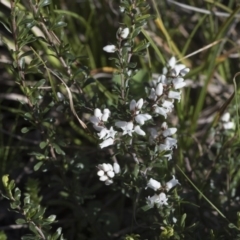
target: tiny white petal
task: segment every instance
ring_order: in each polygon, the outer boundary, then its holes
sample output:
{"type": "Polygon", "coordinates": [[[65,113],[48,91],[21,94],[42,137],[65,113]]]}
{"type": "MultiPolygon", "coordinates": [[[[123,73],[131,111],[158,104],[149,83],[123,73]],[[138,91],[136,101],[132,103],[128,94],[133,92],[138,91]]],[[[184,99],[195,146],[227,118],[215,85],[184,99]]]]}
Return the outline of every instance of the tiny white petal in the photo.
{"type": "Polygon", "coordinates": [[[168,136],[165,140],[165,144],[168,145],[170,150],[174,148],[172,147],[177,147],[177,140],[173,138],[169,137],[168,136]]]}
{"type": "Polygon", "coordinates": [[[166,183],[166,188],[168,192],[171,188],[172,188],[179,184],[180,184],[178,180],[176,179],[174,175],[173,176],[172,180],[170,180],[170,181],[166,183]]]}
{"type": "Polygon", "coordinates": [[[101,176],[99,179],[100,181],[104,181],[108,180],[108,177],[105,175],[101,176]]]}
{"type": "Polygon", "coordinates": [[[163,122],[161,126],[162,131],[163,130],[165,130],[169,127],[168,126],[166,122],[163,122]]]}
{"type": "Polygon", "coordinates": [[[167,117],[167,113],[170,111],[168,109],[161,107],[160,107],[156,105],[154,107],[154,113],[159,114],[163,116],[164,116],[165,120],[167,117]]]}
{"type": "Polygon", "coordinates": [[[228,112],[226,112],[221,118],[222,121],[225,122],[229,122],[230,118],[230,113],[228,112]]]}
{"type": "Polygon", "coordinates": [[[102,139],[108,134],[109,130],[105,128],[104,128],[100,131],[101,132],[97,134],[99,137],[99,139],[102,139]]]}
{"type": "Polygon", "coordinates": [[[134,100],[133,99],[130,103],[130,111],[134,112],[136,108],[136,101],[134,100]]]}
{"type": "Polygon", "coordinates": [[[125,28],[121,31],[120,36],[124,39],[126,39],[128,37],[130,30],[129,32],[129,28],[125,28]]]}
{"type": "Polygon", "coordinates": [[[136,125],[138,126],[135,126],[134,131],[139,135],[144,136],[147,134],[139,127],[141,126],[136,125]]]}
{"type": "Polygon", "coordinates": [[[95,125],[94,123],[93,127],[95,130],[100,132],[101,130],[105,128],[106,127],[95,125]]]}
{"type": "Polygon", "coordinates": [[[113,171],[113,166],[109,163],[107,163],[109,170],[107,171],[113,171]]]}
{"type": "Polygon", "coordinates": [[[223,127],[225,130],[234,129],[235,127],[235,126],[234,122],[226,122],[228,123],[223,123],[223,127]]]}
{"type": "Polygon", "coordinates": [[[114,141],[112,138],[109,138],[105,140],[100,144],[99,145],[101,149],[107,147],[111,145],[113,145],[114,141]]]}
{"type": "Polygon", "coordinates": [[[100,119],[101,119],[102,115],[102,113],[100,109],[96,108],[94,111],[94,116],[100,119]]]}
{"type": "Polygon", "coordinates": [[[99,118],[95,116],[91,116],[89,119],[91,123],[94,123],[92,124],[97,125],[100,121],[100,119],[99,118]]]}
{"type": "Polygon", "coordinates": [[[63,101],[65,99],[64,95],[60,92],[57,92],[57,96],[59,100],[59,101],[63,101]]]}
{"type": "Polygon", "coordinates": [[[170,101],[165,100],[161,105],[163,105],[161,106],[167,109],[168,109],[169,112],[171,112],[174,107],[173,103],[174,102],[170,101]]]}
{"type": "Polygon", "coordinates": [[[149,96],[147,97],[152,100],[156,100],[157,98],[156,92],[154,88],[152,88],[149,96]]]}
{"type": "Polygon", "coordinates": [[[113,180],[109,179],[108,178],[105,182],[105,185],[109,185],[113,183],[113,180]]]}
{"type": "Polygon", "coordinates": [[[142,125],[146,122],[145,121],[152,119],[152,116],[148,114],[140,114],[135,117],[135,121],[141,125],[142,125]]]}
{"type": "Polygon", "coordinates": [[[109,116],[110,116],[110,112],[109,109],[104,109],[103,112],[101,119],[101,120],[105,122],[105,120],[106,122],[109,116]]]}
{"type": "Polygon", "coordinates": [[[159,97],[160,96],[163,94],[163,84],[161,83],[159,83],[156,88],[156,93],[159,97]]]}
{"type": "Polygon", "coordinates": [[[181,92],[171,91],[169,91],[168,96],[169,98],[176,99],[180,101],[181,97],[181,92]]]}
{"type": "Polygon", "coordinates": [[[159,196],[159,203],[158,203],[160,206],[164,205],[168,205],[167,200],[169,199],[167,198],[165,193],[160,193],[159,196]]]}
{"type": "Polygon", "coordinates": [[[116,174],[120,173],[121,169],[120,170],[120,165],[116,162],[114,162],[113,167],[113,169],[116,174]]]}
{"type": "Polygon", "coordinates": [[[116,174],[112,171],[108,171],[107,174],[108,177],[113,178],[115,175],[116,174]]]}
{"type": "Polygon", "coordinates": [[[97,175],[101,177],[102,176],[104,175],[104,171],[103,170],[99,170],[97,173],[97,175]]]}
{"type": "Polygon", "coordinates": [[[110,170],[109,165],[110,164],[103,163],[101,166],[104,172],[106,172],[110,170]]]}
{"type": "Polygon", "coordinates": [[[115,45],[108,45],[104,47],[103,46],[103,50],[109,53],[114,53],[117,49],[115,45]]]}
{"type": "Polygon", "coordinates": [[[139,110],[142,108],[143,104],[143,100],[141,97],[141,100],[140,98],[136,104],[136,108],[139,110]]]}
{"type": "Polygon", "coordinates": [[[148,181],[147,186],[146,188],[150,188],[154,190],[154,191],[158,190],[161,186],[161,183],[157,181],[152,178],[148,181]]]}
{"type": "Polygon", "coordinates": [[[169,128],[163,131],[163,136],[166,137],[171,136],[176,133],[177,129],[178,128],[169,128]]]}
{"type": "Polygon", "coordinates": [[[185,67],[185,69],[184,67],[181,71],[180,69],[179,75],[184,76],[190,71],[190,69],[185,67]]]}
{"type": "Polygon", "coordinates": [[[176,64],[176,59],[173,55],[168,62],[168,65],[172,68],[174,68],[176,64]]]}

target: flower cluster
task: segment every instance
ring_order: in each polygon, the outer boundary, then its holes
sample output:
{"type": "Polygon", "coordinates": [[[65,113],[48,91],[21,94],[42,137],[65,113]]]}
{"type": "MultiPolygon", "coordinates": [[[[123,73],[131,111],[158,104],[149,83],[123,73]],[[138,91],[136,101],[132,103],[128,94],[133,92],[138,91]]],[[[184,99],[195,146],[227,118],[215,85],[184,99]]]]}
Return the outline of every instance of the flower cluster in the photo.
{"type": "Polygon", "coordinates": [[[100,177],[99,180],[105,182],[106,185],[109,185],[113,183],[113,179],[115,175],[115,174],[119,174],[121,170],[119,164],[115,162],[113,165],[112,165],[108,163],[99,164],[98,167],[99,171],[97,173],[98,176],[100,177]]]}
{"type": "Polygon", "coordinates": [[[227,130],[234,129],[235,127],[235,126],[234,122],[230,121],[230,114],[231,113],[227,112],[226,113],[225,112],[221,118],[223,129],[227,130]]]}
{"type": "MultiPolygon", "coordinates": [[[[151,178],[148,182],[147,185],[146,189],[149,188],[153,189],[154,191],[163,190],[168,191],[177,185],[180,184],[178,180],[173,176],[174,177],[163,186],[162,187],[161,183],[156,180],[151,178]]],[[[155,205],[158,207],[160,207],[164,205],[168,205],[167,199],[168,201],[168,199],[165,193],[163,192],[159,193],[161,194],[154,194],[152,197],[148,196],[147,201],[148,206],[151,208],[155,207],[153,206],[155,205]]]]}

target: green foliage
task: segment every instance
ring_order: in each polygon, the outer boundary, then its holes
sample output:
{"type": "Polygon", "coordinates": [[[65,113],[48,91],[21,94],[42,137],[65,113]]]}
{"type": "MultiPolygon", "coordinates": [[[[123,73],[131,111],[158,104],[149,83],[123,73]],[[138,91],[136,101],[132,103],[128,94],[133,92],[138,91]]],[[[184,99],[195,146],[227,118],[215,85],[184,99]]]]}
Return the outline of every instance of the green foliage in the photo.
{"type": "MultiPolygon", "coordinates": [[[[239,8],[234,1],[154,1],[134,0],[108,1],[4,0],[0,2],[0,74],[0,170],[2,178],[1,204],[5,220],[0,219],[3,229],[0,233],[0,239],[64,239],[126,239],[240,239],[240,220],[239,207],[240,179],[238,94],[238,74],[239,68],[238,31],[239,8]],[[170,124],[177,128],[178,144],[171,161],[163,160],[164,153],[159,153],[156,148],[145,144],[147,137],[135,137],[131,147],[128,143],[131,138],[127,136],[113,147],[99,151],[98,136],[88,121],[96,108],[110,108],[113,119],[130,119],[129,102],[149,95],[149,82],[160,74],[171,56],[177,56],[180,61],[191,69],[187,76],[188,83],[180,103],[176,103],[176,112],[171,113],[170,124]],[[145,189],[149,177],[160,180],[163,188],[171,175],[175,173],[181,185],[167,193],[169,205],[159,208],[146,205],[146,199],[151,192],[145,189]],[[115,177],[112,186],[105,186],[96,175],[100,164],[117,160],[121,166],[121,174],[115,177]],[[221,118],[227,110],[236,129],[225,129],[221,118]],[[113,53],[110,57],[101,49],[108,44],[115,44],[121,51],[113,53]],[[130,33],[127,38],[120,38],[121,30],[129,27],[130,33]],[[18,228],[11,228],[14,218],[18,228]],[[232,79],[236,80],[235,90],[232,86],[232,79]],[[6,200],[11,206],[5,206],[6,200]]],[[[154,118],[149,127],[160,126],[163,119],[154,118]]]]}

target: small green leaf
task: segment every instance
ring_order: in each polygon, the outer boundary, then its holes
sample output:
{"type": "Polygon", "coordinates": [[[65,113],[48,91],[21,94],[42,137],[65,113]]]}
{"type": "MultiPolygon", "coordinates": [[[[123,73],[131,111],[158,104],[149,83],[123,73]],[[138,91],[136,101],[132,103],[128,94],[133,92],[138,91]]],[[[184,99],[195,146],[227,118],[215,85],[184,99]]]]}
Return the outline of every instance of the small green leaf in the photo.
{"type": "Polygon", "coordinates": [[[18,224],[25,224],[26,222],[26,220],[19,218],[21,219],[17,219],[16,222],[18,224]]]}
{"type": "Polygon", "coordinates": [[[56,217],[56,215],[51,215],[46,219],[44,219],[48,222],[52,222],[51,223],[55,221],[56,217]]]}
{"type": "Polygon", "coordinates": [[[38,171],[39,169],[43,164],[43,162],[38,162],[34,167],[34,171],[38,171]]]}
{"type": "Polygon", "coordinates": [[[31,128],[25,127],[21,129],[22,134],[23,133],[27,133],[31,128]]]}
{"type": "Polygon", "coordinates": [[[62,230],[61,226],[60,229],[59,227],[53,235],[51,240],[57,240],[61,234],[62,230]]]}
{"type": "Polygon", "coordinates": [[[1,22],[2,24],[8,32],[12,34],[12,32],[8,26],[4,23],[1,21],[0,20],[0,24],[1,22]]]}
{"type": "Polygon", "coordinates": [[[42,141],[39,145],[41,149],[44,149],[47,145],[48,143],[44,141],[42,141]]]}
{"type": "Polygon", "coordinates": [[[51,4],[51,0],[41,0],[39,3],[39,8],[41,8],[51,4]]]}
{"type": "Polygon", "coordinates": [[[58,22],[50,29],[54,30],[58,28],[61,28],[67,26],[67,23],[63,22],[64,21],[60,21],[58,22]]]}
{"type": "Polygon", "coordinates": [[[3,175],[2,178],[2,182],[4,187],[7,188],[8,188],[9,180],[9,175],[7,174],[5,175],[3,175]]]}

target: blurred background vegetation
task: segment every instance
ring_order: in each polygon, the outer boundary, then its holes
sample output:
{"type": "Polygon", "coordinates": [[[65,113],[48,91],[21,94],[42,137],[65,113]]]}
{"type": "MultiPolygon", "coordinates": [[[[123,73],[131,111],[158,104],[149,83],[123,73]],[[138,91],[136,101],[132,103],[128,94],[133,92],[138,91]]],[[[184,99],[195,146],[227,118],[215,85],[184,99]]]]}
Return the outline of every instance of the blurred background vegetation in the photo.
{"type": "MultiPolygon", "coordinates": [[[[184,90],[182,101],[177,105],[177,111],[172,117],[172,124],[178,127],[178,148],[171,163],[182,185],[179,194],[184,200],[178,210],[187,214],[186,227],[181,233],[187,239],[240,239],[236,237],[238,230],[228,228],[229,222],[237,224],[237,212],[240,208],[240,175],[239,138],[237,133],[226,133],[216,125],[219,117],[227,107],[237,124],[239,120],[237,113],[238,104],[233,97],[234,90],[233,81],[234,76],[239,70],[239,32],[240,8],[237,1],[190,0],[180,1],[149,1],[150,7],[149,13],[155,17],[150,20],[136,40],[147,39],[151,42],[147,55],[137,59],[139,71],[130,84],[132,88],[132,95],[137,99],[144,94],[144,88],[151,79],[161,73],[164,65],[173,55],[192,70],[187,76],[187,86],[184,90]],[[202,196],[193,186],[188,179],[196,183],[198,188],[227,218],[222,217],[202,196]],[[187,174],[182,175],[180,168],[187,174]]],[[[88,132],[84,131],[70,110],[67,98],[62,102],[52,100],[57,91],[66,93],[56,80],[50,88],[43,88],[32,95],[32,99],[44,98],[32,114],[40,120],[34,127],[26,114],[30,109],[23,103],[28,101],[22,85],[17,81],[17,75],[12,66],[12,54],[10,48],[14,46],[14,37],[7,29],[10,21],[11,8],[8,0],[0,0],[0,165],[0,175],[9,174],[21,190],[27,192],[43,206],[47,207],[47,215],[56,214],[58,222],[53,224],[53,230],[59,226],[63,228],[64,237],[69,240],[82,239],[119,239],[127,234],[140,233],[143,240],[148,237],[148,229],[136,212],[135,202],[127,197],[137,195],[131,190],[127,191],[121,184],[121,179],[115,189],[111,190],[98,181],[95,166],[109,158],[109,152],[99,150],[96,139],[88,132]],[[49,135],[52,131],[52,146],[57,152],[57,157],[45,157],[49,154],[44,152],[46,139],[44,131],[49,135]],[[63,109],[60,113],[58,107],[63,109]]],[[[45,14],[45,19],[57,19],[67,24],[53,30],[64,44],[61,51],[71,65],[75,77],[68,84],[72,91],[76,111],[80,117],[84,121],[97,105],[113,105],[116,100],[112,83],[119,80],[114,74],[114,63],[102,49],[105,45],[115,42],[116,31],[121,24],[130,25],[129,20],[119,12],[119,1],[105,0],[53,0],[45,14]]],[[[18,239],[28,231],[25,225],[14,225],[18,215],[9,211],[9,202],[1,196],[0,221],[0,230],[6,234],[10,240],[18,239]]],[[[29,51],[31,47],[36,49],[50,68],[62,73],[63,78],[68,74],[57,57],[52,57],[50,48],[42,41],[36,41],[23,48],[23,52],[29,51]]],[[[29,71],[26,76],[26,86],[34,86],[41,78],[41,74],[36,70],[37,61],[33,65],[34,72],[29,71]]],[[[31,13],[29,2],[22,0],[18,8],[31,13]]],[[[121,162],[127,164],[129,159],[122,157],[121,162]]],[[[235,91],[238,95],[238,78],[235,91]]]]}

